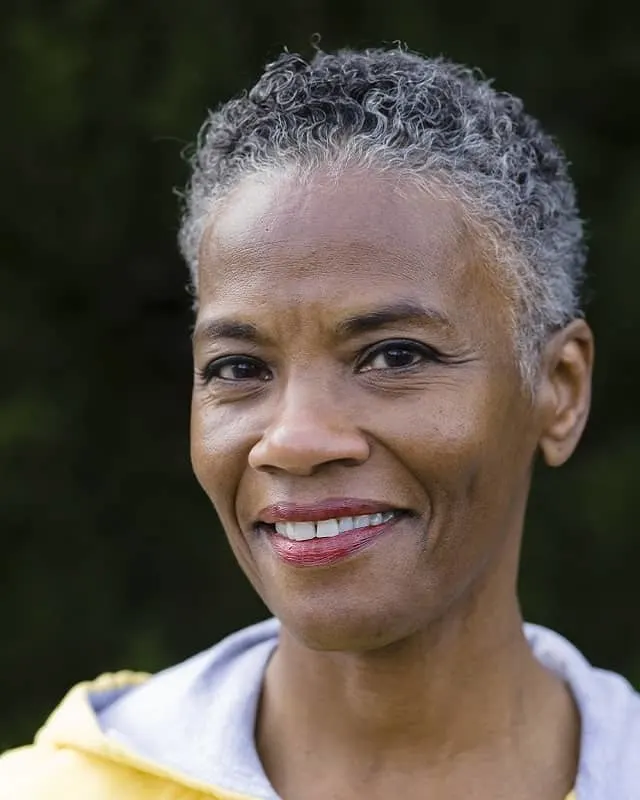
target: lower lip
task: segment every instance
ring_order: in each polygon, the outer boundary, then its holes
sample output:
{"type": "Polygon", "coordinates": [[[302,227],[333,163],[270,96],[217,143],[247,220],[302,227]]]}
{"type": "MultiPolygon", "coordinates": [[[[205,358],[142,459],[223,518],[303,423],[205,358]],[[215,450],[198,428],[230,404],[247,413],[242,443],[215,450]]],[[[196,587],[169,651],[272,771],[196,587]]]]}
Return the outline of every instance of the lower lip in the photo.
{"type": "Polygon", "coordinates": [[[270,530],[267,534],[271,545],[277,556],[286,563],[299,567],[316,567],[327,566],[347,558],[373,545],[377,540],[391,529],[404,515],[393,518],[387,522],[379,525],[362,528],[339,534],[333,537],[317,538],[301,541],[293,541],[270,530]]]}

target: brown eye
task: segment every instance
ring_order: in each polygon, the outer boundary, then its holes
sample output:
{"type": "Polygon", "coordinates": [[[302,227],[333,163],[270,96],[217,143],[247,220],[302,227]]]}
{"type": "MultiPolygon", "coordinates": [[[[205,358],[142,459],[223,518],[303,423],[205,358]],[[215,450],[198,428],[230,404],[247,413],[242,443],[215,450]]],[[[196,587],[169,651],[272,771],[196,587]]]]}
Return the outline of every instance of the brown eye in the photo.
{"type": "Polygon", "coordinates": [[[426,362],[440,361],[439,355],[430,347],[413,341],[392,341],[383,343],[368,351],[360,366],[360,371],[387,370],[399,370],[408,369],[426,362]]]}
{"type": "Polygon", "coordinates": [[[264,381],[270,379],[270,374],[263,363],[255,359],[237,356],[228,356],[210,362],[200,373],[204,383],[209,383],[214,380],[230,382],[255,381],[264,381]]]}

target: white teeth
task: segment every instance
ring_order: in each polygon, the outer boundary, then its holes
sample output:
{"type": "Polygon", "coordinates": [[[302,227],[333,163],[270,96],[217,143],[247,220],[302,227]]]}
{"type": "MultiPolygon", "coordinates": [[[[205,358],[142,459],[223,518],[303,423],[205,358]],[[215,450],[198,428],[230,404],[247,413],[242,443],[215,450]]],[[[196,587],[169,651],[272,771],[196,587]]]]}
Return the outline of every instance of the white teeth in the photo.
{"type": "Polygon", "coordinates": [[[316,528],[315,523],[311,522],[294,522],[296,523],[286,522],[286,537],[298,541],[310,540],[314,538],[316,534],[316,528]]]}
{"type": "Polygon", "coordinates": [[[343,517],[338,520],[339,533],[350,531],[353,530],[354,525],[353,524],[353,517],[343,517]]]}
{"type": "Polygon", "coordinates": [[[317,529],[316,536],[319,538],[332,537],[338,535],[339,531],[338,519],[331,519],[317,522],[316,525],[317,529]]]}
{"type": "Polygon", "coordinates": [[[275,524],[275,529],[278,534],[294,541],[304,541],[316,538],[329,538],[356,529],[376,526],[386,523],[396,516],[396,512],[392,511],[367,515],[359,515],[355,517],[348,517],[336,518],[314,522],[279,522],[275,524]]]}

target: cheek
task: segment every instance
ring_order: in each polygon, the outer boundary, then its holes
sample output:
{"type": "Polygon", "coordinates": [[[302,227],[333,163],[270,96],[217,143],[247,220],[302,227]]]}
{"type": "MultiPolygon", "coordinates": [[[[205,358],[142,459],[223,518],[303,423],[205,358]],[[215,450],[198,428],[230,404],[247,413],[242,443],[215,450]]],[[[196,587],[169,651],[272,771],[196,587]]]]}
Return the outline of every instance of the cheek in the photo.
{"type": "Polygon", "coordinates": [[[453,570],[471,573],[501,548],[507,537],[516,534],[521,526],[530,478],[530,463],[533,456],[528,444],[527,419],[520,408],[514,407],[509,398],[487,392],[481,399],[477,396],[455,423],[431,428],[433,464],[425,465],[433,491],[436,515],[435,525],[438,542],[436,549],[453,570]]]}
{"type": "Polygon", "coordinates": [[[462,530],[473,531],[488,525],[493,526],[511,511],[512,498],[527,481],[529,456],[526,445],[525,421],[512,405],[508,397],[489,391],[489,386],[479,385],[469,392],[450,392],[426,395],[412,407],[407,406],[392,417],[387,416],[387,439],[397,458],[424,488],[439,536],[451,545],[469,546],[462,538],[462,530]],[[516,416],[520,423],[506,425],[505,420],[512,420],[516,416]]]}
{"type": "Polygon", "coordinates": [[[379,415],[384,421],[385,431],[383,435],[395,451],[399,459],[405,462],[415,474],[425,476],[427,485],[434,480],[438,483],[458,483],[467,474],[470,478],[477,470],[490,439],[488,421],[477,398],[473,404],[454,392],[448,392],[443,396],[427,393],[412,403],[398,404],[393,414],[379,415]]]}
{"type": "Polygon", "coordinates": [[[194,398],[192,405],[191,428],[191,459],[195,475],[212,503],[221,522],[229,544],[240,566],[258,593],[262,594],[261,583],[245,536],[239,531],[236,510],[236,500],[245,473],[250,442],[246,432],[247,424],[241,424],[223,409],[209,409],[206,403],[194,398]]]}
{"type": "Polygon", "coordinates": [[[222,407],[212,407],[206,401],[194,395],[191,413],[191,459],[194,472],[203,489],[212,501],[221,516],[226,516],[235,495],[234,487],[240,479],[246,461],[249,445],[246,433],[236,418],[222,407]]]}

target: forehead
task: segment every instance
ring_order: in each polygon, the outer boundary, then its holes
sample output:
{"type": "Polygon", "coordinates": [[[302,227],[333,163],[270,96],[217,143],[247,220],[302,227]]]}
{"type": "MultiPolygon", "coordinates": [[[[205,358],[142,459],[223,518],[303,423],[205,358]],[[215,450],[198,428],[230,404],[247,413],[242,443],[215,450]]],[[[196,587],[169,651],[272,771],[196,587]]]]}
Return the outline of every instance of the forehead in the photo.
{"type": "Polygon", "coordinates": [[[346,170],[337,175],[319,171],[299,177],[287,174],[258,174],[247,178],[233,189],[214,218],[211,231],[216,237],[239,244],[247,240],[247,223],[251,226],[251,240],[259,236],[265,243],[285,237],[288,241],[303,243],[310,234],[320,237],[350,239],[360,233],[376,241],[398,236],[414,245],[434,244],[436,239],[447,233],[453,238],[461,232],[460,222],[456,223],[454,204],[446,199],[443,192],[428,193],[383,173],[361,170],[346,170]]]}
{"type": "Polygon", "coordinates": [[[432,192],[400,181],[389,175],[355,170],[335,176],[318,172],[301,180],[289,175],[266,175],[250,177],[236,187],[216,211],[204,235],[200,253],[199,285],[200,305],[221,304],[241,305],[253,300],[337,303],[341,305],[380,300],[382,295],[414,296],[432,306],[447,306],[446,313],[466,315],[474,308],[477,314],[495,316],[499,301],[464,222],[459,204],[434,187],[432,192]]]}

